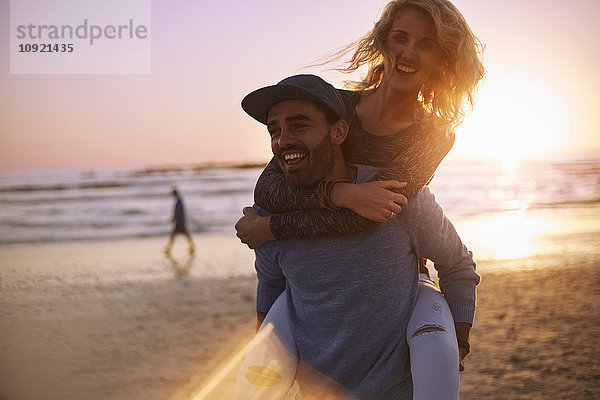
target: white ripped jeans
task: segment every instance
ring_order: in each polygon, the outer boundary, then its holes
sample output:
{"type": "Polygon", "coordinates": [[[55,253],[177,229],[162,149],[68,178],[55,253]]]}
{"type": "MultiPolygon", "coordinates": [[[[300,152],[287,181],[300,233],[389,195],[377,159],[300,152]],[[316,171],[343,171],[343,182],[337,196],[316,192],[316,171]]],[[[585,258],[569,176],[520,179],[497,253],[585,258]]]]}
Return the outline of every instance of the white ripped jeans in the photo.
{"type": "MultiPolygon", "coordinates": [[[[453,317],[446,301],[436,286],[426,274],[420,274],[417,301],[407,327],[406,336],[410,352],[411,369],[413,382],[413,400],[458,400],[459,382],[459,356],[453,317]]],[[[235,393],[235,400],[283,400],[294,383],[299,358],[288,317],[287,302],[287,295],[284,291],[272,306],[251,345],[247,355],[241,365],[238,374],[235,393]]]]}

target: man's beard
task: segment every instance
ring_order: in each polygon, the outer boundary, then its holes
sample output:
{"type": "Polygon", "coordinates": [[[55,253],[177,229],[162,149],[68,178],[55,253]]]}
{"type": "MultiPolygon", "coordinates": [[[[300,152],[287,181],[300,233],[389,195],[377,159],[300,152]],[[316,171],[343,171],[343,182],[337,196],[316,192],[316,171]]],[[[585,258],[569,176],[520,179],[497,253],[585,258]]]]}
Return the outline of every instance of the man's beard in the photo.
{"type": "MultiPolygon", "coordinates": [[[[302,150],[307,154],[306,164],[300,168],[286,173],[286,179],[289,185],[294,186],[309,186],[323,180],[332,169],[334,164],[334,148],[329,135],[326,135],[321,142],[314,147],[313,151],[306,151],[308,150],[304,145],[302,150]]],[[[291,146],[279,151],[280,155],[284,151],[295,148],[291,146]]],[[[279,160],[283,160],[282,156],[278,155],[279,160]]]]}

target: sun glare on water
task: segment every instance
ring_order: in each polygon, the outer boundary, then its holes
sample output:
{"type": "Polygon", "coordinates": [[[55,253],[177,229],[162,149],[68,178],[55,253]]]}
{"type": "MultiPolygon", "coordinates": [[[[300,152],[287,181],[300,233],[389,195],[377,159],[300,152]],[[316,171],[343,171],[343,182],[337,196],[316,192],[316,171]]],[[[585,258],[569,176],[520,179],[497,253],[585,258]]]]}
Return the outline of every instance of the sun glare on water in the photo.
{"type": "Polygon", "coordinates": [[[524,209],[503,212],[491,217],[466,223],[461,226],[461,234],[469,238],[469,242],[475,252],[482,258],[489,258],[505,260],[527,257],[537,253],[541,250],[539,242],[540,236],[549,231],[553,227],[550,223],[541,219],[528,216],[524,209]]]}
{"type": "Polygon", "coordinates": [[[511,73],[492,75],[485,81],[476,99],[476,104],[472,113],[467,114],[465,121],[458,129],[455,151],[479,158],[490,158],[502,161],[507,170],[513,169],[519,160],[559,152],[568,141],[569,115],[567,107],[558,92],[553,90],[550,84],[533,76],[511,73]]]}

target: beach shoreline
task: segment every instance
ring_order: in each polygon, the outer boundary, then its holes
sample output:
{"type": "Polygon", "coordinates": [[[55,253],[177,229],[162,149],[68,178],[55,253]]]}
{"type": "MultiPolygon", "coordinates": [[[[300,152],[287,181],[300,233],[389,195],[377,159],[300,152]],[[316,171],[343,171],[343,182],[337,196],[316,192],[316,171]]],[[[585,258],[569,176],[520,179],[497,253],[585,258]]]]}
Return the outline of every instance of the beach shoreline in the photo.
{"type": "MultiPolygon", "coordinates": [[[[68,399],[111,400],[197,400],[209,382],[215,386],[205,399],[231,399],[236,369],[230,362],[254,334],[256,277],[253,267],[253,254],[232,235],[206,234],[195,236],[197,253],[191,258],[182,238],[177,243],[171,260],[161,252],[167,238],[132,239],[113,241],[87,241],[2,245],[0,252],[0,400],[68,399]]],[[[533,236],[526,256],[509,259],[476,256],[482,281],[478,289],[478,307],[472,335],[472,352],[466,360],[466,370],[461,375],[461,399],[592,399],[600,397],[600,349],[596,341],[600,333],[600,313],[597,306],[600,299],[600,255],[596,253],[598,237],[597,207],[524,214],[527,220],[544,220],[553,228],[533,236]]],[[[469,221],[457,221],[457,227],[466,231],[467,245],[478,229],[469,232],[469,221]]],[[[473,245],[482,253],[485,249],[485,242],[473,245]]]]}

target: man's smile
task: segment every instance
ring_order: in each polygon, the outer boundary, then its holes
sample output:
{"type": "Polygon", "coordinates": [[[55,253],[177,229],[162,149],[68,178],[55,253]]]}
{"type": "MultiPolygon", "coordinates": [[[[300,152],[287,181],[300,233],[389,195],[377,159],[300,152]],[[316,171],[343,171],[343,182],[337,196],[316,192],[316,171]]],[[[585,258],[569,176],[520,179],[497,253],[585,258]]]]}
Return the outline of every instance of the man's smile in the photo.
{"type": "Polygon", "coordinates": [[[293,151],[287,151],[281,153],[281,157],[287,166],[288,170],[294,169],[300,165],[306,159],[307,155],[305,152],[295,150],[293,151]]]}

